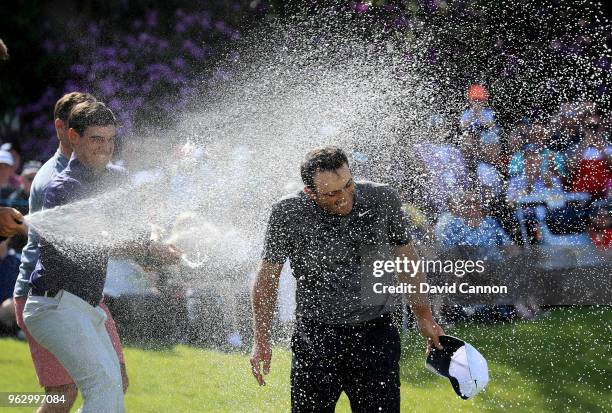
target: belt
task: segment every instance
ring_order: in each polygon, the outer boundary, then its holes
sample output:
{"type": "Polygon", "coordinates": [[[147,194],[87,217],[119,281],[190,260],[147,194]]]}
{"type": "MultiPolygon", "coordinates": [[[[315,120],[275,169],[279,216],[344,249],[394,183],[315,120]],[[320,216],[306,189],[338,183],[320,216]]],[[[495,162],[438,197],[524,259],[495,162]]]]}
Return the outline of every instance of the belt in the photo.
{"type": "Polygon", "coordinates": [[[54,297],[58,294],[60,290],[42,290],[34,288],[33,287],[30,291],[30,296],[35,296],[50,297],[50,298],[54,297]]]}
{"type": "Polygon", "coordinates": [[[305,318],[301,318],[298,323],[311,326],[317,326],[330,328],[347,329],[355,329],[359,328],[393,324],[393,319],[391,313],[385,313],[371,320],[360,322],[362,323],[350,324],[329,324],[318,321],[311,319],[305,318]]]}

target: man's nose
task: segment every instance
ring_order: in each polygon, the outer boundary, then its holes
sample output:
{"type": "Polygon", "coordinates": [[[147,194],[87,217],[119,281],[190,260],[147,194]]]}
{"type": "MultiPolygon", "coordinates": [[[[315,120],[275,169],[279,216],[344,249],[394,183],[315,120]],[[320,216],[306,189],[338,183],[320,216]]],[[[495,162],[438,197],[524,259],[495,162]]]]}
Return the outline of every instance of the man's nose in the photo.
{"type": "Polygon", "coordinates": [[[342,189],[340,194],[339,195],[339,199],[343,201],[349,198],[351,193],[350,189],[349,188],[346,188],[342,189]]]}
{"type": "Polygon", "coordinates": [[[106,140],[104,140],[104,141],[100,146],[106,150],[108,150],[114,147],[114,140],[110,139],[106,140]]]}

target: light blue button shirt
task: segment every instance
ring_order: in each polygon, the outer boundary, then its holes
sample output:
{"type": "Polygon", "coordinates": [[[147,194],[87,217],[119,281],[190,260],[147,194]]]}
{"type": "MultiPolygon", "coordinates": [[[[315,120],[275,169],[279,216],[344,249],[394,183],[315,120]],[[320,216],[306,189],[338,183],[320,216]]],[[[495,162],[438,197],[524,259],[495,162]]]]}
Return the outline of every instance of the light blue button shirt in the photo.
{"type": "MultiPolygon", "coordinates": [[[[29,200],[29,214],[42,210],[44,196],[44,191],[48,183],[68,165],[68,159],[58,150],[41,168],[37,173],[32,183],[29,200]]],[[[29,282],[30,276],[35,267],[39,257],[39,251],[38,247],[39,241],[39,236],[29,227],[28,234],[28,240],[26,245],[22,250],[20,270],[16,283],[14,293],[15,297],[27,296],[29,289],[29,282]]]]}

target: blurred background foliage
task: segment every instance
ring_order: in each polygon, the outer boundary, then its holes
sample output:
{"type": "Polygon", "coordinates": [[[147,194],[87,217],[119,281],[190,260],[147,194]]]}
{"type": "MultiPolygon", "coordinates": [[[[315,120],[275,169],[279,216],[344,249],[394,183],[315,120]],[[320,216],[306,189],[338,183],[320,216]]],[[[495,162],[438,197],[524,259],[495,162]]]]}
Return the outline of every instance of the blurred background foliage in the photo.
{"type": "Polygon", "coordinates": [[[374,37],[402,50],[403,59],[395,62],[397,73],[415,72],[438,91],[437,101],[458,108],[464,103],[466,86],[474,81],[487,85],[502,125],[555,110],[560,102],[576,99],[589,99],[609,108],[610,51],[612,32],[601,27],[610,12],[587,0],[515,0],[511,1],[465,0],[348,1],[316,0],[293,1],[271,0],[193,2],[185,0],[170,0],[162,3],[148,0],[61,0],[50,2],[33,0],[25,2],[1,2],[0,7],[0,36],[8,46],[11,59],[0,64],[0,138],[4,141],[19,141],[26,158],[46,160],[56,148],[52,119],[52,105],[62,93],[74,90],[89,91],[112,107],[120,115],[124,135],[167,124],[188,105],[189,98],[212,81],[229,77],[217,63],[250,28],[273,17],[289,22],[310,16],[328,16],[319,22],[323,32],[332,17],[351,28],[359,27],[365,43],[374,37]]]}

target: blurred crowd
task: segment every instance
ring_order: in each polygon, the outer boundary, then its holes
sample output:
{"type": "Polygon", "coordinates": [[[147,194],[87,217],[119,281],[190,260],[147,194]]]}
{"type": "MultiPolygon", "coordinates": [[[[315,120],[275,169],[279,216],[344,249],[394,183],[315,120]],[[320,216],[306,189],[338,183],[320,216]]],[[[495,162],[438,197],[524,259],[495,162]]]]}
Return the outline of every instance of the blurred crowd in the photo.
{"type": "MultiPolygon", "coordinates": [[[[18,142],[7,142],[0,145],[0,206],[5,206],[15,208],[24,215],[28,214],[30,189],[34,178],[42,165],[39,161],[34,160],[22,162],[21,151],[18,142]]],[[[22,232],[0,242],[0,334],[17,332],[14,316],[12,298],[16,280],[19,272],[20,258],[20,253],[27,241],[27,232],[22,232]]]]}
{"type": "Polygon", "coordinates": [[[524,118],[508,130],[502,129],[496,118],[494,108],[490,108],[488,91],[483,85],[473,84],[467,89],[467,107],[456,122],[458,133],[454,135],[449,133],[441,115],[433,118],[430,133],[437,137],[447,135],[442,143],[419,143],[414,147],[428,177],[427,184],[419,183],[425,194],[407,206],[411,216],[426,216],[430,219],[418,219],[421,240],[432,234],[443,249],[455,246],[520,246],[527,249],[534,244],[579,247],[594,247],[602,251],[611,249],[612,242],[612,141],[610,116],[588,101],[564,103],[551,117],[524,118]]]}
{"type": "MultiPolygon", "coordinates": [[[[565,102],[551,116],[526,117],[504,131],[489,102],[489,91],[481,84],[471,84],[467,90],[466,106],[458,118],[452,121],[442,115],[432,117],[429,132],[431,138],[414,145],[414,160],[420,173],[413,173],[417,182],[407,186],[405,210],[413,224],[415,240],[425,246],[434,246],[434,255],[447,254],[456,258],[466,254],[486,259],[489,265],[508,266],[513,259],[519,271],[584,268],[610,261],[612,246],[612,141],[610,116],[590,101],[565,102]]],[[[543,313],[533,296],[527,295],[508,303],[502,299],[497,306],[471,305],[457,305],[452,300],[439,303],[436,313],[444,320],[451,322],[470,318],[485,321],[510,319],[516,317],[531,319],[543,313]]]]}

